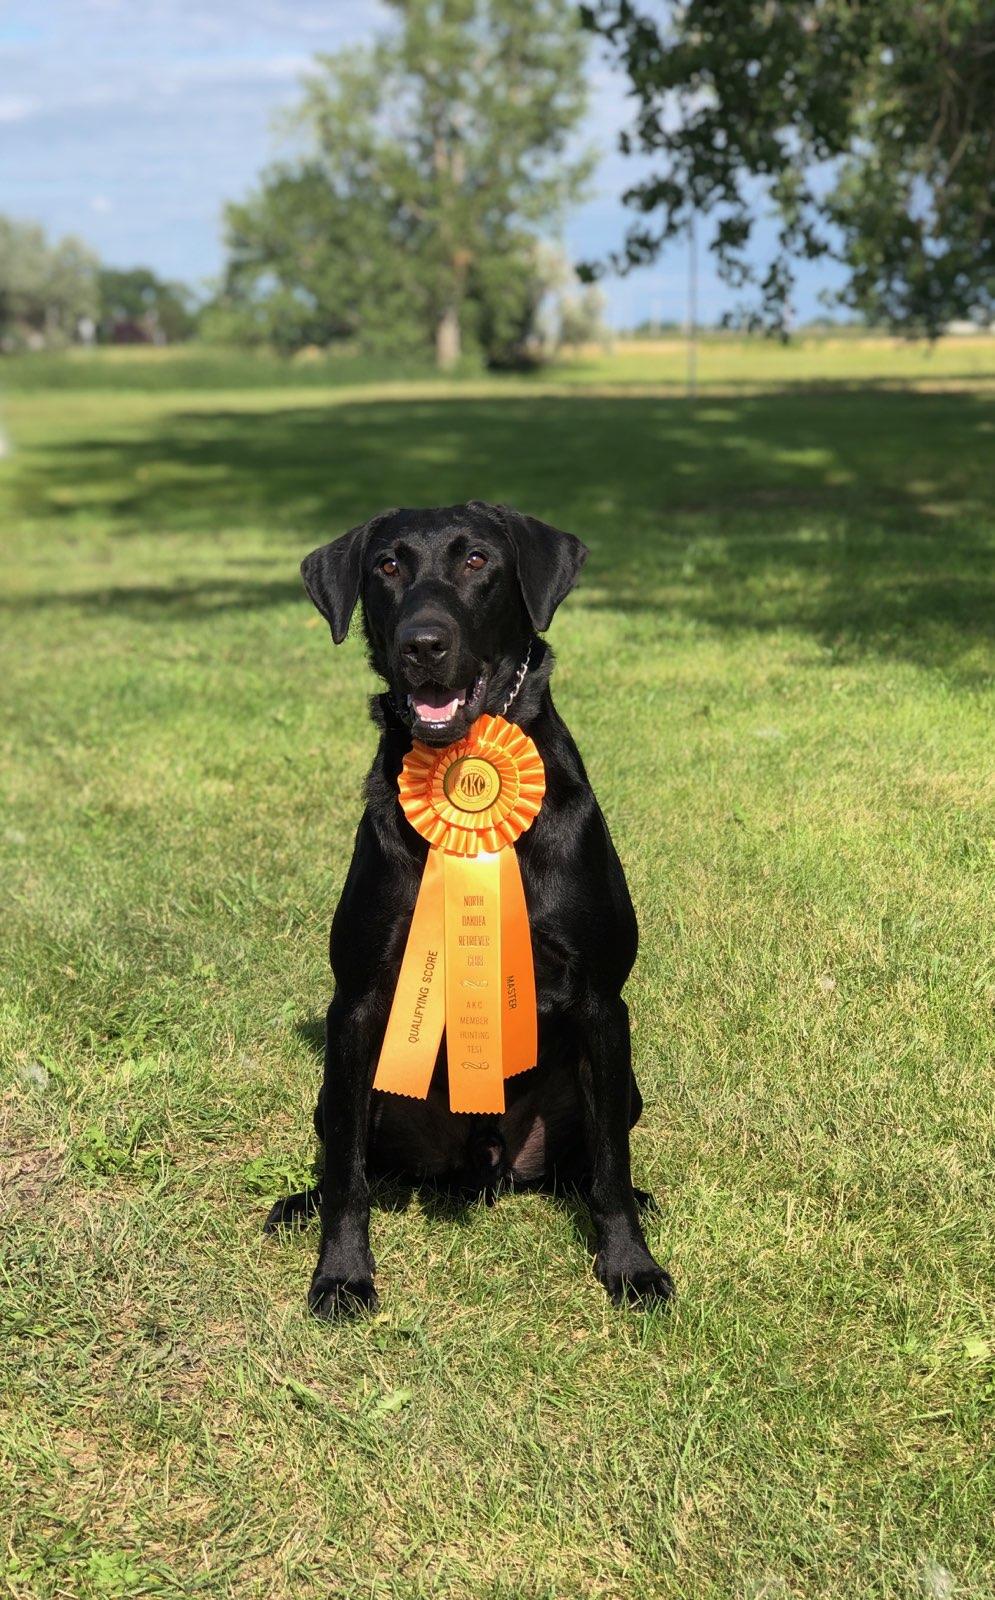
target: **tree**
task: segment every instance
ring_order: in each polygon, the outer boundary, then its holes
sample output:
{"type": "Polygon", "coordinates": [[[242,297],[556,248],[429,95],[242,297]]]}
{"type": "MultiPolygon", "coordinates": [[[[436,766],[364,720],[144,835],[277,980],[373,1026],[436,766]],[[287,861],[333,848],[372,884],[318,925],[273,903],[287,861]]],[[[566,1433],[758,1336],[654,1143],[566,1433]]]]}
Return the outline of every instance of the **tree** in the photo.
{"type": "Polygon", "coordinates": [[[44,233],[40,227],[0,216],[0,336],[6,346],[19,342],[27,335],[40,308],[39,294],[47,268],[47,249],[44,233]]]}
{"type": "Polygon", "coordinates": [[[265,325],[267,304],[278,311],[284,339],[296,344],[347,335],[434,344],[438,365],[450,368],[459,358],[468,326],[494,360],[507,360],[522,339],[536,295],[535,233],[555,220],[581,191],[591,160],[571,155],[567,146],[585,107],[584,40],[570,0],[390,0],[397,24],[371,47],[318,58],[294,121],[305,148],[301,160],[272,169],[249,201],[226,211],[229,258],[225,287],[228,304],[265,325]]]}
{"type": "Polygon", "coordinates": [[[605,340],[608,332],[605,321],[605,295],[596,285],[588,285],[578,293],[565,295],[561,301],[560,316],[559,342],[565,346],[576,347],[605,340]]]}
{"type": "Polygon", "coordinates": [[[76,237],[66,236],[49,248],[45,274],[41,287],[45,331],[48,343],[73,342],[77,338],[83,320],[92,321],[98,308],[98,277],[99,266],[98,257],[76,237]]]}
{"type": "Polygon", "coordinates": [[[81,321],[94,315],[97,304],[97,258],[78,240],[70,236],[50,245],[41,226],[0,216],[0,346],[11,349],[21,345],[40,346],[70,342],[77,337],[81,321]]]}
{"type": "Polygon", "coordinates": [[[213,307],[208,327],[251,342],[271,343],[283,352],[360,336],[370,345],[387,330],[397,347],[423,342],[422,285],[404,246],[403,233],[369,174],[355,167],[345,183],[334,183],[321,159],[309,158],[296,166],[286,164],[271,169],[259,191],[245,203],[229,205],[226,212],[228,261],[221,303],[213,307]]]}
{"type": "Polygon", "coordinates": [[[160,337],[170,344],[191,337],[197,326],[191,291],[183,284],[161,279],[147,267],[136,267],[129,269],[101,268],[98,275],[100,337],[105,340],[113,339],[116,331],[124,325],[138,326],[150,337],[160,337]]]}
{"type": "Polygon", "coordinates": [[[784,331],[798,258],[834,257],[850,274],[838,301],[868,318],[933,336],[953,317],[991,318],[995,305],[995,10],[990,0],[670,0],[653,16],[629,0],[596,0],[581,8],[586,24],[610,42],[629,74],[638,105],[634,126],[622,139],[622,149],[660,155],[660,171],[629,189],[625,199],[639,215],[614,263],[623,267],[652,261],[664,242],[685,231],[694,212],[712,215],[712,246],[725,282],[758,291],[749,320],[784,331]],[[778,219],[777,246],[763,273],[752,269],[748,257],[754,222],[766,202],[778,219]]]}

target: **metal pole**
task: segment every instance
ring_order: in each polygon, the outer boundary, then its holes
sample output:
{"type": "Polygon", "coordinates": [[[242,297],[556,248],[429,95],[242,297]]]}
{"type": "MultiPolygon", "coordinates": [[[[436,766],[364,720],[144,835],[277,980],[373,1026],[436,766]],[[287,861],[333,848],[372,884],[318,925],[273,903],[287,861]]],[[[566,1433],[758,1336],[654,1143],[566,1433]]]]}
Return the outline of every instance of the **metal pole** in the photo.
{"type": "Polygon", "coordinates": [[[697,335],[698,301],[697,263],[695,215],[692,210],[689,223],[688,292],[687,315],[687,395],[689,399],[695,399],[697,392],[697,335]]]}

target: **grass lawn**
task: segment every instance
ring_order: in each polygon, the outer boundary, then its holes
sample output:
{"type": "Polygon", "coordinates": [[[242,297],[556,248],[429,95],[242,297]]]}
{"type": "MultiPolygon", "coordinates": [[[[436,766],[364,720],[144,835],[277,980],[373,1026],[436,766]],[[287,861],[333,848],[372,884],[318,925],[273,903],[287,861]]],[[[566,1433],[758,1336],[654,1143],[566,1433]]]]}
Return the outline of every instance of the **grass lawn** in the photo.
{"type": "Polygon", "coordinates": [[[331,385],[314,373],[256,385],[217,362],[48,363],[44,385],[15,367],[3,419],[13,447],[0,472],[3,535],[0,1105],[0,1574],[11,1597],[179,1596],[666,1600],[991,1596],[995,1582],[995,1234],[993,702],[995,675],[995,358],[992,347],[941,346],[928,370],[894,371],[895,351],[852,343],[824,369],[754,345],[719,358],[696,405],[673,393],[681,357],[626,350],[536,379],[331,385]],[[594,1280],[583,1213],[538,1195],[457,1209],[394,1188],[378,1192],[373,1231],[384,1311],[373,1321],[329,1329],[304,1313],[316,1233],[261,1238],[269,1201],[306,1178],[328,976],[325,945],[375,740],[364,704],[372,682],[356,635],[337,654],[298,584],[300,556],[380,507],[476,497],[508,500],[581,534],[593,551],[580,588],[553,623],[557,701],[578,739],[628,872],[644,941],[629,993],[646,1114],[634,1137],[635,1180],[658,1196],[648,1238],[681,1290],[673,1314],[615,1312],[594,1280]]]}

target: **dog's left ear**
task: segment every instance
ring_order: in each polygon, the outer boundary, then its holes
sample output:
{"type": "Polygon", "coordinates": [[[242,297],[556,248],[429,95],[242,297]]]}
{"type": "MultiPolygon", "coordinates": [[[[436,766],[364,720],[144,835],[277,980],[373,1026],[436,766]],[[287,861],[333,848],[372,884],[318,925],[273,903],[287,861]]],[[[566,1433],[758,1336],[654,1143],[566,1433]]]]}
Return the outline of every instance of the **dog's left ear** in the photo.
{"type": "Polygon", "coordinates": [[[519,581],[526,607],[535,630],[540,633],[548,627],[558,606],[576,584],[580,570],[589,553],[587,547],[575,536],[505,505],[486,508],[498,514],[513,545],[519,581]]]}
{"type": "Polygon", "coordinates": [[[375,527],[390,513],[385,512],[353,528],[336,540],[311,552],[303,561],[300,569],[305,588],[311,600],[330,626],[334,644],[341,644],[347,635],[352,615],[360,595],[363,561],[369,536],[375,527]]]}

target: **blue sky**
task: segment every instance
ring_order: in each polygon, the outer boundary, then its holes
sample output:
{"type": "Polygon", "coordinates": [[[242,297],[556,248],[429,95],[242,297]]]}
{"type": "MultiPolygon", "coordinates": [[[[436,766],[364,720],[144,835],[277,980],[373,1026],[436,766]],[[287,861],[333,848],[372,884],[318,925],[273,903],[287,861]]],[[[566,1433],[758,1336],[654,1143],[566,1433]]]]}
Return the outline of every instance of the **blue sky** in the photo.
{"type": "MultiPolygon", "coordinates": [[[[113,265],[147,264],[163,274],[198,282],[218,272],[222,258],[220,217],[224,200],[243,195],[280,147],[273,120],[295,97],[297,83],[313,54],[365,40],[385,21],[386,8],[372,0],[101,0],[6,0],[0,15],[0,212],[41,221],[53,234],[77,233],[113,265]]],[[[627,217],[618,197],[639,172],[638,162],[620,157],[615,148],[616,132],[627,121],[624,77],[592,50],[590,115],[580,139],[601,153],[591,199],[570,218],[564,241],[574,257],[597,256],[621,241],[627,217]]],[[[605,281],[611,323],[621,327],[648,316],[681,319],[686,305],[686,250],[677,246],[649,270],[605,281]]],[[[732,302],[704,257],[698,294],[701,315],[710,321],[732,302]]],[[[825,270],[807,268],[801,281],[796,310],[802,318],[818,312],[817,291],[827,280],[825,270]]]]}

